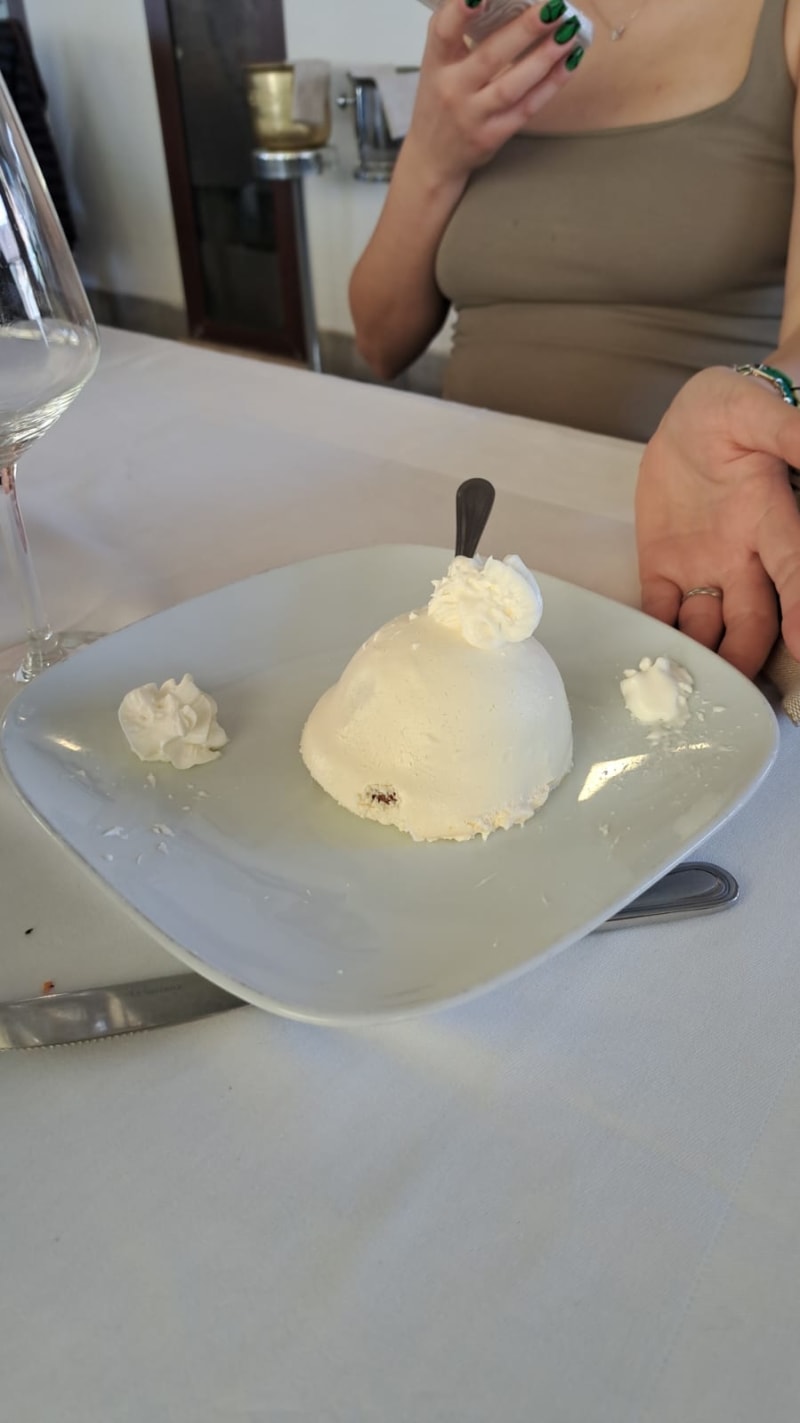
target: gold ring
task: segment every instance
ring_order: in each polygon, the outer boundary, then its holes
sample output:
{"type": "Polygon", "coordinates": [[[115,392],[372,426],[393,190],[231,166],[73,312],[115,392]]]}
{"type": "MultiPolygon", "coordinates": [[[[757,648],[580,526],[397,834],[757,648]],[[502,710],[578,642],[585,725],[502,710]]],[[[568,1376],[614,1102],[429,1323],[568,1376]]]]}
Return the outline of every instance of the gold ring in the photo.
{"type": "Polygon", "coordinates": [[[723,593],[722,589],[716,586],[708,585],[700,585],[692,588],[683,594],[681,598],[681,606],[689,599],[698,596],[706,596],[721,600],[723,597],[723,593]]]}

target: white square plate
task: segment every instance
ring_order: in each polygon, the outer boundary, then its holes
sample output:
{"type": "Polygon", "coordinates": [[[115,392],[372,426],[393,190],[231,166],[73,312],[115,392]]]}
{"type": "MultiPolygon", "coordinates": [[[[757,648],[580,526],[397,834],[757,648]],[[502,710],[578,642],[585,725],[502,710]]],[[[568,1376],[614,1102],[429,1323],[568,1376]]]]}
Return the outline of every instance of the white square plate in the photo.
{"type": "Polygon", "coordinates": [[[0,740],[8,773],[35,814],[148,925],[169,951],[202,974],[263,1008],[317,1023],[364,1023],[404,1016],[476,994],[524,971],[539,958],[584,936],[679,861],[743,804],[769,769],[777,748],[776,718],[757,689],[712,653],[640,613],[548,576],[540,577],[546,610],[539,634],[561,668],[574,716],[575,767],[538,815],[523,828],[464,844],[416,844],[399,832],[357,819],[333,803],[308,777],[297,750],[307,712],[363,640],[384,620],[424,603],[451,555],[433,548],[390,546],[338,554],[262,574],[175,607],[108,637],[46,673],[12,701],[0,740]],[[165,765],[143,766],[128,750],[117,721],[117,706],[130,687],[189,672],[216,700],[231,743],[215,763],[182,774],[165,765]],[[686,665],[696,683],[692,717],[684,728],[655,745],[625,711],[618,686],[624,669],[662,653],[686,665]]]}

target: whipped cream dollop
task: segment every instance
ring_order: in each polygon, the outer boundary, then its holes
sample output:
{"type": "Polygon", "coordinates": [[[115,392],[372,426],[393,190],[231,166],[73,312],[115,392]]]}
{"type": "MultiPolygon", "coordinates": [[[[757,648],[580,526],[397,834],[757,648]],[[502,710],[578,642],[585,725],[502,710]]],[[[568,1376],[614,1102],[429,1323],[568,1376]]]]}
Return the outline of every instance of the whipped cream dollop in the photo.
{"type": "Polygon", "coordinates": [[[217,721],[217,702],[197,687],[192,676],[186,673],[178,684],[174,679],[167,679],[160,687],[152,682],[131,690],[123,699],[118,712],[119,721],[131,749],[142,761],[165,762],[180,770],[185,770],[217,759],[221,748],[228,742],[228,737],[217,721]]]}
{"type": "Polygon", "coordinates": [[[641,659],[638,669],[626,669],[620,687],[626,707],[634,719],[642,723],[678,727],[685,723],[689,715],[688,699],[693,690],[693,681],[687,670],[664,655],[653,659],[646,657],[641,659]]]}
{"type": "Polygon", "coordinates": [[[444,578],[434,581],[434,592],[428,603],[428,616],[437,623],[458,633],[472,646],[486,650],[496,650],[508,643],[522,642],[531,637],[541,619],[543,608],[542,596],[536,579],[517,555],[509,555],[504,560],[458,557],[451,562],[444,578]]]}

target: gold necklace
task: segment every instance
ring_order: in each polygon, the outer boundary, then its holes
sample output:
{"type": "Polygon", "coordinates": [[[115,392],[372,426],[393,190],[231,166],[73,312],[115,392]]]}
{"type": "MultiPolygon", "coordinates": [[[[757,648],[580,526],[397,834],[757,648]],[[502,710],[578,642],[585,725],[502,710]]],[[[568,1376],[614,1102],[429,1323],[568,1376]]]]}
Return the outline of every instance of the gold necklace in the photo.
{"type": "Polygon", "coordinates": [[[611,43],[621,40],[634,21],[647,4],[647,0],[642,0],[637,7],[622,23],[612,26],[602,13],[595,2],[594,9],[602,23],[608,31],[611,43]]]}

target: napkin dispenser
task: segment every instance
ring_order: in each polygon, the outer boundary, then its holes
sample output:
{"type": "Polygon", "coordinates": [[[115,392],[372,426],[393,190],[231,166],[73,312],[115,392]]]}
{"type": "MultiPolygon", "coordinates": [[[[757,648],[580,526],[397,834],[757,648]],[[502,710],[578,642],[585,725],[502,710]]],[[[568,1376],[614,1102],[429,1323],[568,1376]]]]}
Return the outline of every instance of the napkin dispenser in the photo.
{"type": "MultiPolygon", "coordinates": [[[[359,160],[353,175],[361,182],[389,182],[403,140],[392,136],[378,85],[374,78],[360,76],[352,73],[347,76],[353,92],[338,97],[337,104],[341,109],[352,109],[353,113],[359,160]]],[[[399,73],[417,73],[417,70],[398,70],[399,73]]]]}

